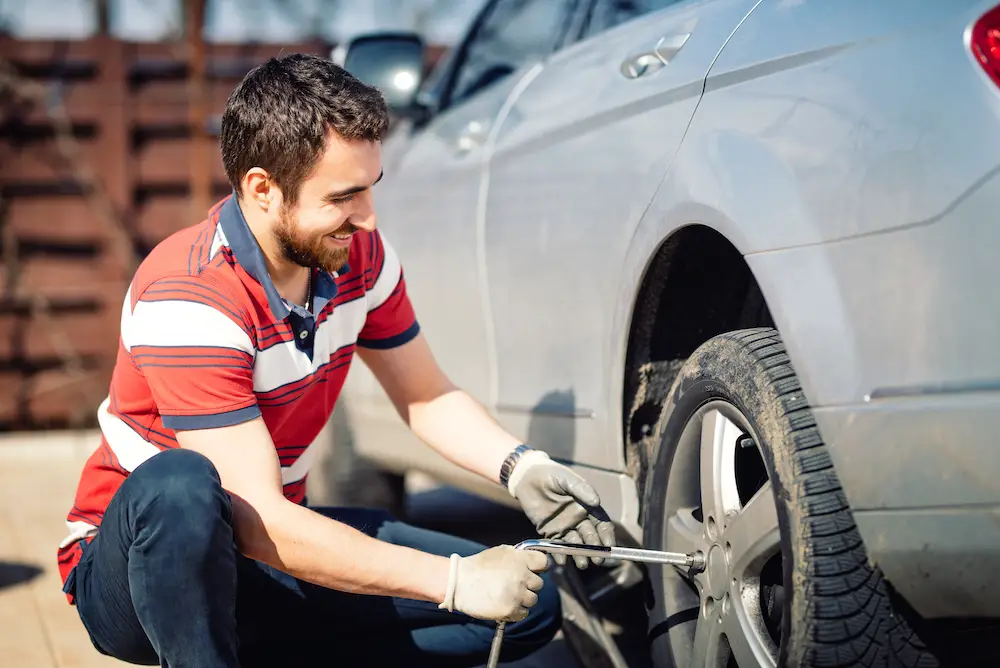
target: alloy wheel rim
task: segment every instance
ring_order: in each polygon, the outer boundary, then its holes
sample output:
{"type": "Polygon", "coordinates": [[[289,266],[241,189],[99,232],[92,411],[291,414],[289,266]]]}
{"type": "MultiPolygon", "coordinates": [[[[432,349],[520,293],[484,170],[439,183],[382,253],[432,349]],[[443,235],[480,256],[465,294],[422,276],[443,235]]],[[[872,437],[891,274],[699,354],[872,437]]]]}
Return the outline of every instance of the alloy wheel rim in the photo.
{"type": "Polygon", "coordinates": [[[774,593],[774,560],[782,558],[775,500],[753,429],[740,411],[726,401],[712,401],[701,407],[685,425],[677,444],[667,486],[663,542],[666,550],[686,552],[700,551],[705,557],[705,569],[696,573],[682,568],[664,570],[666,597],[674,610],[687,612],[688,623],[680,638],[673,636],[670,643],[677,665],[715,668],[736,665],[741,668],[777,666],[778,644],[773,629],[780,628],[768,614],[769,606],[762,605],[762,599],[774,593]],[[754,466],[753,457],[759,458],[759,470],[754,466]]]}

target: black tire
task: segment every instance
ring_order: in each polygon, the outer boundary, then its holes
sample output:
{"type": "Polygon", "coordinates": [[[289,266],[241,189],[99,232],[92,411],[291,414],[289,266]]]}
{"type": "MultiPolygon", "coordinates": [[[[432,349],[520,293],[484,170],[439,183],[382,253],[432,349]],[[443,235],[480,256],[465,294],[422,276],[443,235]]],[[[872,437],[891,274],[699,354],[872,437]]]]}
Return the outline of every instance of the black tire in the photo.
{"type": "MultiPolygon", "coordinates": [[[[784,600],[773,631],[778,649],[778,666],[831,668],[846,666],[882,666],[931,667],[939,665],[904,621],[894,614],[882,573],[870,564],[850,509],[810,409],[778,333],[770,327],[724,333],[704,343],[682,366],[667,398],[659,425],[660,437],[651,458],[652,470],[646,477],[644,543],[650,548],[665,549],[666,485],[683,429],[699,408],[716,399],[729,403],[741,413],[754,433],[775,498],[780,536],[780,565],[774,576],[783,586],[784,600]]],[[[667,600],[668,579],[681,576],[671,567],[650,567],[650,644],[656,668],[674,667],[674,658],[666,629],[691,618],[691,611],[671,609],[667,600]]]]}

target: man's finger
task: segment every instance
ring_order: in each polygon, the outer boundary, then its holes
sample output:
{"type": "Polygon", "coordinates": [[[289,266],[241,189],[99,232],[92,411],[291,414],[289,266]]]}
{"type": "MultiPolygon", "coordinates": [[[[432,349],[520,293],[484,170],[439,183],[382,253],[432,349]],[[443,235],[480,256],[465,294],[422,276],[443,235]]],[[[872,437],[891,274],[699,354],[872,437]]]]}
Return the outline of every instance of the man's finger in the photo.
{"type": "Polygon", "coordinates": [[[526,590],[522,594],[520,602],[523,607],[530,608],[537,604],[538,599],[538,595],[534,592],[530,590],[526,590]]]}
{"type": "Polygon", "coordinates": [[[589,518],[583,520],[576,525],[576,530],[579,534],[584,544],[600,548],[603,544],[600,539],[596,528],[593,522],[589,518]]]}
{"type": "Polygon", "coordinates": [[[531,550],[525,550],[525,565],[532,571],[536,573],[543,572],[548,569],[548,555],[539,551],[531,550]]]}
{"type": "Polygon", "coordinates": [[[600,498],[595,489],[583,479],[570,471],[565,475],[561,476],[559,481],[562,488],[566,493],[575,499],[581,504],[587,507],[595,507],[600,505],[600,498]]]}
{"type": "MultiPolygon", "coordinates": [[[[575,530],[567,532],[565,540],[567,542],[581,544],[583,540],[579,533],[575,530]]],[[[584,570],[589,566],[589,561],[588,557],[577,556],[573,557],[578,569],[584,570]]]]}
{"type": "Polygon", "coordinates": [[[606,547],[612,547],[616,546],[615,528],[613,523],[609,521],[599,521],[597,524],[597,531],[602,545],[606,547]]]}
{"type": "MultiPolygon", "coordinates": [[[[603,545],[595,526],[590,519],[586,519],[578,524],[577,529],[584,543],[587,545],[595,547],[602,547],[603,545]]],[[[601,565],[605,559],[598,557],[592,557],[591,560],[595,565],[601,565]]]]}
{"type": "Polygon", "coordinates": [[[517,609],[508,616],[498,621],[517,622],[524,620],[528,616],[529,610],[524,607],[519,605],[517,609]]]}

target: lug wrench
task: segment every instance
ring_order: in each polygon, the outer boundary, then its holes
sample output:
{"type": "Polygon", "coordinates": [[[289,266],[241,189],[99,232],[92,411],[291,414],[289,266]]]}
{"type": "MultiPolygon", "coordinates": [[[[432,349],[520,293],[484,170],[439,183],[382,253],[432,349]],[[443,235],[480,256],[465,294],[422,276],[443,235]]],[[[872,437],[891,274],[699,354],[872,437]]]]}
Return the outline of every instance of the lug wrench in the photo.
{"type": "MultiPolygon", "coordinates": [[[[623,547],[602,547],[543,539],[528,539],[516,545],[515,550],[533,550],[551,554],[600,558],[626,561],[684,566],[699,571],[705,569],[705,556],[701,551],[689,554],[623,547]]],[[[491,646],[487,668],[498,668],[501,648],[507,622],[498,621],[491,646]]]]}

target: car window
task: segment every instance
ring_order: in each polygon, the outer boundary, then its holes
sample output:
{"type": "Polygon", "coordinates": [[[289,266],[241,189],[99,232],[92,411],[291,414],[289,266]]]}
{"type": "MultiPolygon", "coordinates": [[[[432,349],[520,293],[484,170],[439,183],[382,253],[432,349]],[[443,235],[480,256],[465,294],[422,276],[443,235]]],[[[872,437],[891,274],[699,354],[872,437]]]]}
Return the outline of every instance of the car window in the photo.
{"type": "Polygon", "coordinates": [[[653,12],[678,2],[680,0],[595,0],[585,31],[585,37],[589,37],[610,29],[622,23],[648,13],[653,12]]]}
{"type": "Polygon", "coordinates": [[[454,74],[450,93],[447,97],[449,106],[465,100],[514,72],[525,64],[546,57],[562,42],[579,0],[497,0],[487,11],[471,39],[464,48],[463,58],[454,74]]]}

